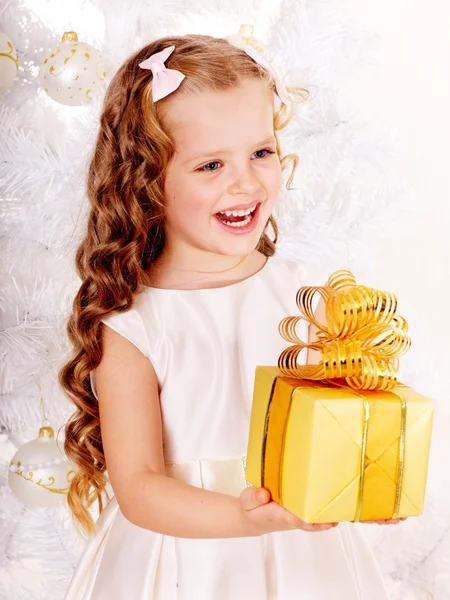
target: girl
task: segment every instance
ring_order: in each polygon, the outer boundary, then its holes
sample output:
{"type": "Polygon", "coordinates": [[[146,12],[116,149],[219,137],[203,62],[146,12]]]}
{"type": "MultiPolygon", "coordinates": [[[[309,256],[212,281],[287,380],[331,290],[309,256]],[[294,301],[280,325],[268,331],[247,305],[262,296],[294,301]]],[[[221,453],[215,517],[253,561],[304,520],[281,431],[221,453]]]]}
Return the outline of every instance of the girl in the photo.
{"type": "MultiPolygon", "coordinates": [[[[295,155],[282,157],[277,134],[290,120],[287,92],[271,67],[253,48],[240,48],[224,39],[201,35],[159,38],[128,59],[111,81],[105,97],[98,138],[89,171],[88,192],[92,206],[86,236],[75,259],[82,282],[67,329],[76,352],[60,373],[60,383],[77,408],[66,426],[65,451],[78,468],[67,498],[75,519],[90,536],[67,591],[66,600],[290,600],[296,598],[322,600],[387,599],[379,569],[358,526],[347,523],[310,526],[271,500],[268,491],[245,485],[245,461],[255,366],[275,364],[286,343],[277,332],[280,319],[296,313],[295,294],[306,283],[304,270],[298,263],[276,257],[277,226],[273,216],[287,161],[297,164],[295,155]],[[88,509],[97,499],[100,513],[95,527],[88,509]],[[107,484],[115,494],[102,506],[107,484]],[[282,104],[277,109],[275,93],[282,104]]],[[[306,98],[306,89],[289,89],[296,98],[306,98]]]]}

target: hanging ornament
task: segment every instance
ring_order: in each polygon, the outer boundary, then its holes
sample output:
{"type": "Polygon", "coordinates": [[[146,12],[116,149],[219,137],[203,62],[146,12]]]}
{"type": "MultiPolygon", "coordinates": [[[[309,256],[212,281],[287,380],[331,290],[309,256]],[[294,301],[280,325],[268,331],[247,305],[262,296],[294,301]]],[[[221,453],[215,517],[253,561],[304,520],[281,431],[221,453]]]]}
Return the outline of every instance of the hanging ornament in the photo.
{"type": "Polygon", "coordinates": [[[16,76],[18,68],[18,58],[16,50],[14,46],[8,37],[4,33],[0,32],[0,94],[2,93],[11,87],[16,76]]]}
{"type": "Polygon", "coordinates": [[[50,56],[44,60],[40,70],[40,83],[50,97],[61,104],[73,106],[78,106],[88,103],[97,95],[104,91],[106,76],[106,68],[102,57],[98,50],[86,43],[78,41],[77,32],[64,32],[61,43],[51,50],[50,56]]]}
{"type": "Polygon", "coordinates": [[[225,37],[230,43],[239,48],[244,49],[248,45],[252,46],[262,54],[264,58],[270,62],[273,60],[273,53],[267,45],[260,40],[254,37],[254,29],[252,25],[246,24],[242,24],[237,34],[229,35],[225,37]]]}
{"type": "MultiPolygon", "coordinates": [[[[54,431],[44,413],[44,420],[39,432],[39,437],[21,446],[12,459],[9,466],[9,484],[14,495],[25,504],[49,508],[54,507],[65,501],[69,486],[75,472],[64,453],[62,443],[60,447],[54,435],[54,431]]],[[[41,398],[41,406],[43,409],[42,396],[41,398]]]]}

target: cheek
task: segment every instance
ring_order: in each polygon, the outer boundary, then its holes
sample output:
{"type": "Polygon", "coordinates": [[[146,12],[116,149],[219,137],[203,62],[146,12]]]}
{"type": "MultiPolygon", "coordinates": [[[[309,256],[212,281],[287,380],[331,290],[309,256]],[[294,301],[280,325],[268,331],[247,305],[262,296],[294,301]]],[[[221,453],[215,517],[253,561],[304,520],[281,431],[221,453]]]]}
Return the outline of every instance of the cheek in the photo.
{"type": "Polygon", "coordinates": [[[217,194],[214,194],[214,186],[208,184],[200,179],[194,177],[174,182],[168,182],[165,188],[166,208],[168,218],[173,222],[182,220],[184,224],[194,220],[198,223],[199,214],[204,218],[206,212],[212,213],[217,203],[217,194]]]}
{"type": "Polygon", "coordinates": [[[279,192],[281,188],[282,182],[282,173],[281,166],[278,162],[278,168],[274,169],[270,174],[267,180],[266,185],[270,195],[274,200],[279,192]]]}

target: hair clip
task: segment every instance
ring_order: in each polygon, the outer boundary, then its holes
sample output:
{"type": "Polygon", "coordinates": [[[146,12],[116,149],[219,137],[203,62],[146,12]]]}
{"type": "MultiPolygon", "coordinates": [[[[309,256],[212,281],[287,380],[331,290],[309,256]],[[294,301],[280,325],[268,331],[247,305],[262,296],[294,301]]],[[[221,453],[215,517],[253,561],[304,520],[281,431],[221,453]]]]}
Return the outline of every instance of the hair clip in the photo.
{"type": "MultiPolygon", "coordinates": [[[[174,45],[152,55],[138,65],[141,68],[151,70],[153,75],[152,88],[152,97],[155,102],[165,97],[177,89],[186,76],[178,70],[167,68],[164,63],[175,49],[174,45]]],[[[281,101],[285,104],[289,104],[290,98],[286,88],[274,68],[270,63],[255,46],[262,48],[262,44],[251,35],[253,32],[253,27],[249,25],[242,25],[237,35],[225,37],[232,44],[244,50],[252,59],[269,73],[274,81],[277,93],[281,101]]]]}
{"type": "Polygon", "coordinates": [[[164,63],[176,47],[173,45],[152,55],[138,65],[143,69],[150,69],[153,75],[152,88],[152,97],[155,102],[165,97],[177,89],[186,76],[178,70],[166,68],[164,63]]]}

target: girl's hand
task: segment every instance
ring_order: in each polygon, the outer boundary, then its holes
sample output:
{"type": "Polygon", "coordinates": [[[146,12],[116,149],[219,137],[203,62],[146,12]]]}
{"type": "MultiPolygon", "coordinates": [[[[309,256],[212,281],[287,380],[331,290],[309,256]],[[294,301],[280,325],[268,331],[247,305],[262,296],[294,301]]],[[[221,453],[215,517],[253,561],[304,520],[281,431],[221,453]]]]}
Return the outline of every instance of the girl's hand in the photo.
{"type": "Polygon", "coordinates": [[[251,486],[245,488],[240,495],[241,507],[245,518],[251,525],[253,530],[257,531],[259,535],[272,532],[299,529],[310,532],[318,532],[328,530],[338,525],[338,523],[333,523],[311,524],[305,522],[289,511],[277,503],[271,500],[270,492],[264,488],[256,488],[251,486]]]}
{"type": "Polygon", "coordinates": [[[406,517],[402,517],[404,518],[390,519],[384,520],[364,521],[360,521],[363,523],[375,524],[374,523],[381,525],[390,524],[396,525],[402,521],[406,520],[408,518],[406,517]]]}

